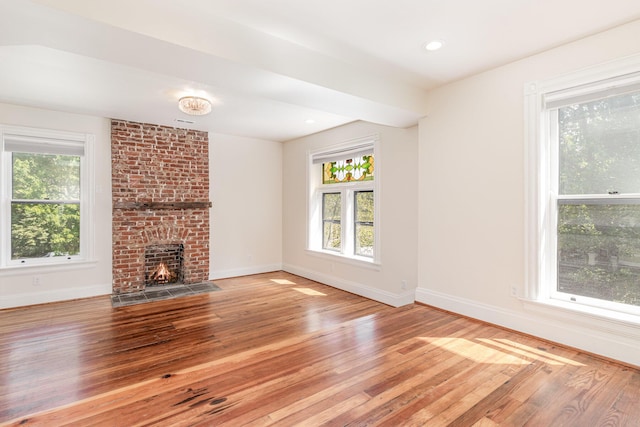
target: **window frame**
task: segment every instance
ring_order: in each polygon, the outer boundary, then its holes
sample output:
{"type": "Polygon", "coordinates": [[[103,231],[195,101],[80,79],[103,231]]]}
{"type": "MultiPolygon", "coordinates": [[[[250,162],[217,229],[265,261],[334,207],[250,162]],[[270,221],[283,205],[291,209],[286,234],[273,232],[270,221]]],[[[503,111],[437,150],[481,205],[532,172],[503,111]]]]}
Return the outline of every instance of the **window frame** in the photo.
{"type": "Polygon", "coordinates": [[[525,285],[522,291],[523,299],[574,311],[611,319],[631,319],[635,322],[640,322],[640,307],[587,297],[574,296],[557,290],[557,225],[558,204],[586,198],[588,203],[618,203],[627,199],[640,200],[640,194],[582,195],[560,195],[558,186],[559,150],[557,143],[557,108],[568,103],[580,103],[599,98],[604,94],[618,94],[630,88],[640,90],[640,56],[633,56],[554,78],[525,84],[525,192],[526,196],[525,211],[525,285]]]}
{"type": "Polygon", "coordinates": [[[0,176],[0,231],[0,270],[6,270],[39,266],[54,266],[75,264],[93,260],[94,250],[93,238],[94,232],[92,209],[94,205],[94,178],[95,163],[93,149],[95,138],[93,134],[4,125],[0,125],[0,162],[2,169],[0,176]],[[66,154],[60,151],[69,150],[81,150],[80,159],[80,192],[79,196],[80,218],[80,245],[78,254],[69,256],[17,259],[11,260],[11,206],[13,201],[12,196],[12,152],[44,153],[38,149],[46,151],[50,154],[66,154]],[[25,150],[10,150],[7,145],[15,145],[24,143],[25,150]]]}
{"type": "Polygon", "coordinates": [[[307,186],[308,190],[307,219],[307,250],[310,254],[368,268],[379,269],[381,264],[380,257],[380,211],[381,165],[378,135],[373,135],[313,150],[309,150],[307,154],[307,186]],[[322,184],[322,163],[314,163],[314,159],[333,157],[342,153],[346,156],[354,152],[362,151],[364,146],[373,153],[375,164],[374,180],[356,181],[326,184],[322,184]],[[356,191],[372,191],[374,195],[374,245],[372,257],[355,255],[355,218],[354,213],[355,195],[356,191]],[[342,205],[341,222],[341,250],[337,251],[323,248],[323,214],[322,207],[323,195],[327,193],[340,193],[342,205]]]}

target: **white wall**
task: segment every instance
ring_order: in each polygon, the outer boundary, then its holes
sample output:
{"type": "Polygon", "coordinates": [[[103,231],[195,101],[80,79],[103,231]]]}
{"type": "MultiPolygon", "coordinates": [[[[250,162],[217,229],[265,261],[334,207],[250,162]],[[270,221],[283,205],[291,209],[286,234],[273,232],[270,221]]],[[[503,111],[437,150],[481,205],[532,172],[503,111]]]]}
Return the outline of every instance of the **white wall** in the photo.
{"type": "Polygon", "coordinates": [[[632,23],[515,63],[468,78],[433,91],[429,96],[429,115],[420,122],[419,153],[420,164],[419,263],[420,267],[417,300],[422,302],[526,332],[640,366],[640,326],[602,321],[579,315],[541,308],[509,295],[513,285],[522,296],[525,276],[524,253],[525,198],[524,192],[524,83],[541,80],[628,55],[640,52],[640,21],[632,23]]]}
{"type": "Polygon", "coordinates": [[[210,279],[238,276],[282,269],[282,143],[276,142],[209,133],[210,151],[210,191],[212,203],[211,218],[210,279]]]}
{"type": "Polygon", "coordinates": [[[417,152],[418,140],[417,127],[399,129],[362,122],[357,122],[284,143],[283,186],[284,191],[283,212],[283,258],[285,270],[361,295],[396,306],[413,302],[413,290],[417,284],[417,152]],[[376,154],[376,165],[381,173],[381,193],[375,197],[381,197],[380,228],[382,269],[374,270],[343,262],[339,257],[314,255],[306,250],[307,222],[306,214],[307,210],[307,154],[311,150],[368,136],[378,134],[381,152],[376,154]],[[400,284],[403,280],[407,282],[407,289],[403,290],[400,284]]]}
{"type": "Polygon", "coordinates": [[[0,103],[0,124],[95,134],[95,176],[96,192],[94,212],[95,239],[94,254],[94,261],[77,267],[65,266],[47,267],[37,266],[0,270],[0,308],[4,308],[100,295],[110,294],[112,289],[111,212],[111,169],[110,124],[109,119],[29,108],[0,103]],[[34,285],[34,276],[39,276],[40,284],[34,285]]]}

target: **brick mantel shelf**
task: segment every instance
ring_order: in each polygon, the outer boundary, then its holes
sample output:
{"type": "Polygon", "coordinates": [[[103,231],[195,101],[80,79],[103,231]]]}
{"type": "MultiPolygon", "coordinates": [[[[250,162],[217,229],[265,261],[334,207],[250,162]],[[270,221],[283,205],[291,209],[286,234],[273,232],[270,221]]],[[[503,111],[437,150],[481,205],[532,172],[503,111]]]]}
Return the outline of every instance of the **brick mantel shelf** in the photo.
{"type": "Polygon", "coordinates": [[[209,201],[194,201],[192,202],[118,202],[114,203],[114,209],[130,209],[134,210],[139,209],[192,209],[211,208],[213,204],[209,201]]]}

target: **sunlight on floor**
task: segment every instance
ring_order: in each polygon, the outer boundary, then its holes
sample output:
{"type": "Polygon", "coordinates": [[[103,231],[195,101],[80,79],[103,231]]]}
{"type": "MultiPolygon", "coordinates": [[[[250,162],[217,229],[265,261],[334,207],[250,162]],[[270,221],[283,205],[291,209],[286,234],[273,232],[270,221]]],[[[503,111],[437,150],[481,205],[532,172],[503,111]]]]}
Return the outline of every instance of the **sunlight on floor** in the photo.
{"type": "Polygon", "coordinates": [[[542,350],[504,339],[479,339],[476,341],[460,338],[436,337],[420,337],[420,339],[428,342],[432,345],[439,347],[478,363],[505,364],[528,364],[536,360],[552,365],[563,365],[584,366],[582,364],[566,358],[552,354],[542,350]]]}
{"type": "Polygon", "coordinates": [[[284,284],[291,285],[295,285],[296,283],[286,279],[271,279],[269,280],[278,284],[284,284]]]}
{"type": "Polygon", "coordinates": [[[530,358],[539,360],[552,365],[562,365],[583,366],[585,365],[567,358],[549,353],[549,352],[528,346],[505,339],[479,339],[479,341],[484,342],[489,345],[495,346],[514,353],[517,353],[530,358]]]}
{"type": "Polygon", "coordinates": [[[326,294],[320,292],[309,288],[291,288],[294,290],[307,295],[312,296],[326,296],[326,294]]]}

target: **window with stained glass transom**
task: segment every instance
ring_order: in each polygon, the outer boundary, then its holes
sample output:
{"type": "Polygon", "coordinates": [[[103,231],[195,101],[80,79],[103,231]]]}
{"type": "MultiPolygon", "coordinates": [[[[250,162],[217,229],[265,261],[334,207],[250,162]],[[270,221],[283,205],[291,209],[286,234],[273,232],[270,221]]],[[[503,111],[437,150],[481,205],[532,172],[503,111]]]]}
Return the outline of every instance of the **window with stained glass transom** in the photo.
{"type": "Polygon", "coordinates": [[[309,224],[308,249],[328,255],[349,258],[360,265],[362,261],[374,264],[379,264],[379,232],[378,198],[373,195],[379,191],[381,173],[380,164],[374,166],[374,160],[378,144],[377,136],[370,136],[320,149],[309,152],[308,180],[309,184],[309,224]]]}

